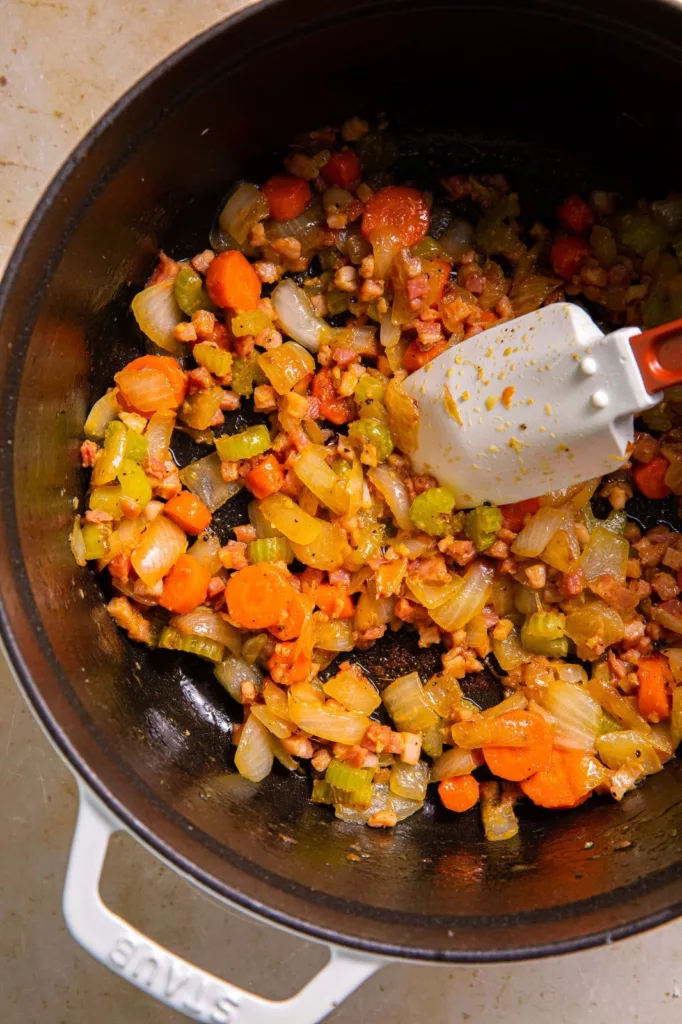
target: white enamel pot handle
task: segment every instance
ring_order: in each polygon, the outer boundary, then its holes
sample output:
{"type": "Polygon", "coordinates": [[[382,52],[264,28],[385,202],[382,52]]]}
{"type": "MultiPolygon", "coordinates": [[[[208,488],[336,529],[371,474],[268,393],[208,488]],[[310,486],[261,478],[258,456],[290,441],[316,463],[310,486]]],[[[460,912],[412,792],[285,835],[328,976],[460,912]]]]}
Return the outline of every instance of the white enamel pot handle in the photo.
{"type": "Polygon", "coordinates": [[[135,986],[188,1017],[203,1024],[273,1024],[278,1021],[293,1024],[317,1024],[383,964],[379,959],[330,948],[330,959],[321,971],[294,996],[282,1001],[272,1001],[250,993],[195,966],[148,938],[108,908],[102,901],[99,890],[101,873],[110,838],[120,827],[84,785],[79,784],[80,797],[79,812],[66,875],[63,903],[64,916],[71,934],[93,957],[135,986]]]}

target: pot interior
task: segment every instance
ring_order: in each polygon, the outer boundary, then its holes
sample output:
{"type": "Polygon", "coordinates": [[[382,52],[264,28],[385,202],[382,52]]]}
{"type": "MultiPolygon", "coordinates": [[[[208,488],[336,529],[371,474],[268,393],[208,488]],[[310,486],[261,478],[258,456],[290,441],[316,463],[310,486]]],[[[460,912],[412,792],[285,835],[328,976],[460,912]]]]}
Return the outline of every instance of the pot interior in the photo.
{"type": "Polygon", "coordinates": [[[595,801],[572,813],[551,814],[524,808],[519,839],[494,845],[483,842],[476,814],[454,818],[431,806],[389,833],[345,825],[308,801],[308,781],[276,772],[258,787],[236,775],[231,765],[230,721],[237,708],[198,661],[130,644],[110,619],[95,575],[74,565],[67,542],[75,497],[83,500],[86,479],[79,462],[80,431],[88,408],[119,368],[142,350],[127,307],[152,267],[159,247],[180,258],[205,248],[216,205],[235,177],[260,178],[278,166],[283,147],[297,132],[350,116],[386,113],[400,141],[402,174],[424,185],[446,173],[505,171],[521,195],[524,220],[542,219],[566,193],[599,187],[655,199],[680,185],[680,136],[676,129],[682,12],[664,3],[578,3],[364,3],[346,0],[285,0],[262,4],[207,34],[153,73],[104,119],[61,172],[27,229],[2,291],[3,420],[0,429],[0,469],[4,490],[0,570],[5,637],[30,699],[61,749],[117,813],[171,862],[218,893],[313,935],[408,956],[459,959],[530,955],[602,941],[676,914],[682,894],[680,771],[677,761],[619,804],[595,801]]]}

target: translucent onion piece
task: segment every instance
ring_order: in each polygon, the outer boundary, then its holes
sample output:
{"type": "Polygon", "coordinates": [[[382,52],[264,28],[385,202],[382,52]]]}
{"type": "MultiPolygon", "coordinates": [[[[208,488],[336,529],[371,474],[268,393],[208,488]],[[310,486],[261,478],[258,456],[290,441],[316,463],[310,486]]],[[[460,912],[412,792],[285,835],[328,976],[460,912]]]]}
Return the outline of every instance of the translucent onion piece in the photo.
{"type": "Polygon", "coordinates": [[[211,512],[215,511],[241,490],[243,485],[241,481],[224,482],[220,470],[220,459],[216,452],[192,463],[180,471],[180,478],[183,484],[194,494],[201,499],[211,512]]]}
{"type": "Polygon", "coordinates": [[[358,669],[352,669],[342,670],[323,684],[323,689],[326,695],[336,700],[349,710],[369,716],[381,703],[381,697],[373,684],[358,669]]]}
{"type": "Polygon", "coordinates": [[[146,437],[148,445],[148,458],[164,462],[169,458],[169,448],[174,427],[176,423],[176,412],[169,410],[162,410],[154,413],[149,420],[144,436],[146,437]]]}
{"type": "Polygon", "coordinates": [[[419,419],[418,405],[404,391],[400,382],[393,378],[385,389],[384,400],[388,412],[390,429],[393,440],[402,451],[409,454],[416,448],[417,430],[419,419]]]}
{"type": "Polygon", "coordinates": [[[395,680],[384,689],[381,696],[389,714],[399,731],[420,731],[425,730],[437,723],[438,718],[425,694],[418,672],[413,672],[395,680]]]}
{"type": "Polygon", "coordinates": [[[431,611],[431,617],[440,628],[448,632],[453,632],[463,627],[477,615],[481,613],[491,596],[494,571],[491,567],[476,562],[471,564],[463,578],[461,587],[446,603],[431,611]]]}
{"type": "Polygon", "coordinates": [[[682,647],[667,647],[663,652],[667,658],[676,684],[679,685],[682,683],[682,647]]]}
{"type": "Polygon", "coordinates": [[[147,527],[139,543],[131,555],[132,566],[147,587],[153,587],[168,573],[178,559],[187,550],[187,537],[182,529],[164,515],[159,515],[147,527]]]}
{"type": "Polygon", "coordinates": [[[315,361],[307,350],[295,342],[287,342],[259,355],[258,363],[277,393],[281,395],[288,393],[297,384],[307,376],[315,371],[315,361]]]}
{"type": "Polygon", "coordinates": [[[601,709],[598,703],[580,686],[556,679],[550,682],[542,695],[541,704],[556,720],[554,731],[554,743],[558,748],[571,750],[595,751],[595,743],[600,731],[601,717],[601,709]]]}
{"type": "Polygon", "coordinates": [[[294,699],[289,699],[289,716],[295,724],[309,734],[329,741],[353,745],[360,743],[370,723],[369,717],[348,711],[341,711],[336,708],[317,704],[307,703],[294,699]]]}
{"type": "Polygon", "coordinates": [[[86,437],[93,440],[100,440],[104,437],[108,424],[117,418],[120,410],[117,398],[118,389],[114,388],[97,400],[90,411],[83,428],[86,437]]]}
{"type": "Polygon", "coordinates": [[[480,713],[483,719],[493,718],[513,710],[525,710],[528,705],[528,701],[525,695],[521,690],[517,690],[498,704],[486,709],[480,713]]]}
{"type": "Polygon", "coordinates": [[[340,652],[353,650],[354,646],[352,620],[337,620],[329,622],[319,622],[315,623],[314,646],[324,651],[340,652]]]}
{"type": "Polygon", "coordinates": [[[344,821],[356,824],[366,823],[374,815],[382,811],[389,811],[395,814],[398,821],[404,820],[424,806],[422,802],[406,799],[390,792],[389,785],[374,783],[372,801],[368,809],[362,810],[356,808],[346,807],[340,804],[335,804],[335,811],[336,817],[344,821]]]}
{"type": "Polygon", "coordinates": [[[514,628],[504,640],[492,639],[491,643],[492,651],[504,672],[509,672],[521,665],[530,661],[532,656],[522,647],[519,630],[514,628]]]}
{"type": "Polygon", "coordinates": [[[575,529],[572,523],[557,531],[540,556],[544,562],[564,573],[574,572],[578,565],[581,553],[580,547],[575,529]]]}
{"type": "Polygon", "coordinates": [[[317,315],[307,295],[292,279],[286,279],[278,284],[272,293],[271,298],[278,319],[285,333],[310,351],[317,352],[322,339],[330,332],[330,328],[322,318],[317,315]]]}
{"type": "Polygon", "coordinates": [[[503,576],[495,579],[493,586],[492,601],[493,608],[500,618],[502,618],[514,613],[515,609],[514,600],[514,592],[515,588],[514,581],[508,576],[503,576]]]}
{"type": "Polygon", "coordinates": [[[269,221],[266,227],[266,235],[270,241],[280,238],[286,238],[293,237],[299,241],[304,251],[317,247],[321,238],[324,213],[321,203],[317,199],[313,199],[306,208],[298,217],[285,221],[269,221]]]}
{"type": "Polygon", "coordinates": [[[623,537],[601,527],[597,527],[593,531],[587,546],[583,552],[580,564],[587,582],[595,579],[604,574],[610,574],[621,583],[625,580],[627,563],[629,556],[629,542],[623,537]]]}
{"type": "Polygon", "coordinates": [[[453,747],[444,751],[442,755],[434,762],[431,772],[431,781],[436,782],[449,778],[470,774],[482,763],[482,757],[477,751],[453,747]]]}
{"type": "Polygon", "coordinates": [[[247,510],[250,522],[256,531],[257,539],[264,539],[270,537],[279,537],[283,536],[281,532],[272,525],[265,517],[262,512],[261,507],[262,503],[255,500],[249,503],[247,510]]]}
{"type": "Polygon", "coordinates": [[[581,665],[558,661],[553,663],[553,667],[559,679],[565,682],[581,685],[586,685],[588,678],[586,671],[581,665]]]}
{"type": "Polygon", "coordinates": [[[241,684],[248,681],[253,682],[258,693],[262,686],[262,675],[256,667],[239,657],[232,656],[224,659],[214,670],[215,676],[234,700],[241,704],[242,702],[241,684]]]}
{"type": "Polygon", "coordinates": [[[238,630],[229,623],[217,612],[205,607],[200,607],[189,613],[172,618],[170,623],[173,627],[186,634],[206,636],[218,642],[229,649],[234,654],[238,655],[241,649],[241,636],[238,630]]]}
{"type": "Polygon", "coordinates": [[[389,306],[388,310],[383,316],[381,320],[379,339],[382,345],[386,349],[390,349],[396,346],[401,338],[402,331],[401,326],[393,323],[391,317],[391,310],[389,306]]]}
{"type": "Polygon", "coordinates": [[[399,237],[388,228],[378,229],[371,233],[370,241],[372,246],[374,256],[376,276],[380,279],[387,279],[390,275],[394,259],[402,244],[399,237]]]}
{"type": "Polygon", "coordinates": [[[662,766],[659,758],[650,742],[637,732],[632,730],[628,730],[602,734],[598,739],[596,744],[599,757],[610,769],[617,770],[631,760],[640,765],[646,775],[653,774],[661,770],[662,766]]]}
{"type": "MultiPolygon", "coordinates": [[[[138,293],[132,301],[131,308],[138,325],[145,335],[159,347],[173,354],[182,354],[186,349],[184,343],[177,341],[174,336],[174,328],[185,318],[174,297],[174,279],[172,278],[151,286],[138,293]]],[[[131,399],[132,404],[137,404],[131,399]]]]}
{"type": "Polygon", "coordinates": [[[425,534],[410,537],[400,536],[389,539],[388,543],[400,549],[400,554],[411,559],[416,559],[427,553],[435,551],[435,539],[425,534]]]}
{"type": "Polygon", "coordinates": [[[474,228],[471,223],[461,218],[455,218],[441,236],[438,240],[440,245],[445,251],[449,255],[454,259],[458,259],[473,248],[473,242],[474,228]]]}
{"type": "Polygon", "coordinates": [[[79,517],[75,517],[70,539],[70,545],[73,556],[77,564],[82,567],[86,565],[86,549],[79,517]]]}
{"type": "Polygon", "coordinates": [[[589,681],[587,687],[589,693],[600,705],[623,729],[635,731],[647,739],[651,739],[651,727],[641,715],[638,710],[636,697],[630,698],[621,694],[611,683],[609,670],[606,664],[602,662],[595,666],[592,677],[589,681]]]}
{"type": "Polygon", "coordinates": [[[218,537],[214,534],[208,532],[204,532],[198,536],[195,542],[190,548],[188,553],[192,555],[198,563],[208,569],[211,575],[215,575],[221,569],[222,565],[219,555],[221,545],[218,537]]]}
{"type": "Polygon", "coordinates": [[[541,507],[528,521],[512,544],[511,551],[522,557],[537,557],[547,546],[558,529],[562,528],[567,521],[567,515],[564,510],[548,507],[541,507]]]}
{"type": "Polygon", "coordinates": [[[308,545],[314,542],[321,534],[325,525],[323,521],[306,513],[289,497],[280,493],[275,493],[259,503],[258,510],[267,524],[276,529],[276,533],[285,536],[288,540],[301,545],[308,545]]]}
{"type": "Polygon", "coordinates": [[[397,524],[401,529],[408,530],[412,529],[412,524],[409,516],[410,500],[405,485],[396,471],[384,464],[383,464],[369,470],[368,479],[384,498],[397,524]]]}
{"type": "Polygon", "coordinates": [[[256,186],[252,183],[242,182],[227,200],[219,216],[219,224],[221,229],[229,234],[240,244],[244,243],[254,225],[268,216],[269,212],[268,202],[256,186]]]}
{"type": "Polygon", "coordinates": [[[677,610],[680,606],[680,602],[676,600],[669,602],[664,602],[660,605],[653,606],[651,614],[653,619],[667,629],[682,635],[682,614],[677,610]],[[665,607],[670,604],[672,607],[665,607]]]}
{"type": "Polygon", "coordinates": [[[326,450],[319,446],[311,444],[304,449],[294,463],[294,471],[299,480],[321,501],[337,515],[346,515],[349,507],[349,495],[344,480],[338,476],[326,462],[326,450]]]}
{"type": "Polygon", "coordinates": [[[569,614],[566,618],[564,628],[565,634],[576,643],[578,656],[583,660],[595,661],[605,649],[622,639],[624,632],[623,619],[616,609],[612,608],[601,601],[594,601],[569,614]]]}
{"type": "Polygon", "coordinates": [[[241,775],[254,782],[260,782],[270,773],[273,763],[273,752],[268,732],[258,719],[251,714],[242,729],[235,756],[235,766],[241,775]]]}
{"type": "Polygon", "coordinates": [[[392,767],[389,783],[389,788],[394,795],[408,799],[423,802],[426,796],[427,786],[430,780],[430,770],[428,765],[421,761],[414,765],[410,765],[398,760],[392,767]]]}
{"type": "Polygon", "coordinates": [[[356,606],[354,622],[356,630],[361,633],[378,626],[385,625],[392,620],[395,606],[395,597],[378,598],[374,581],[368,581],[365,591],[361,595],[356,606]]]}
{"type": "Polygon", "coordinates": [[[303,564],[326,571],[332,571],[342,566],[350,550],[345,532],[338,525],[329,523],[323,521],[321,531],[317,538],[309,544],[304,545],[289,541],[295,555],[303,564]]]}
{"type": "Polygon", "coordinates": [[[443,718],[450,718],[462,705],[463,696],[459,681],[451,675],[443,673],[432,677],[424,686],[424,694],[438,715],[443,718]]]}
{"type": "Polygon", "coordinates": [[[513,797],[509,794],[500,792],[500,784],[496,782],[483,782],[481,786],[481,816],[486,839],[490,841],[502,841],[512,838],[518,834],[519,827],[513,804],[513,797]]]}
{"type": "Polygon", "coordinates": [[[422,752],[433,760],[435,760],[441,756],[443,752],[443,738],[440,723],[423,732],[422,737],[422,752]]]}
{"type": "Polygon", "coordinates": [[[462,579],[456,575],[452,575],[448,583],[429,583],[416,573],[406,577],[407,586],[418,603],[429,610],[439,607],[451,598],[462,587],[462,579]]]}
{"type": "Polygon", "coordinates": [[[346,488],[348,495],[349,502],[347,515],[351,517],[356,515],[362,506],[364,497],[365,480],[362,465],[357,455],[354,455],[350,473],[345,478],[346,488]]]}
{"type": "Polygon", "coordinates": [[[280,740],[289,737],[292,733],[292,725],[288,723],[277,716],[268,708],[264,705],[258,704],[251,705],[251,715],[256,717],[259,721],[269,732],[280,740]]]}

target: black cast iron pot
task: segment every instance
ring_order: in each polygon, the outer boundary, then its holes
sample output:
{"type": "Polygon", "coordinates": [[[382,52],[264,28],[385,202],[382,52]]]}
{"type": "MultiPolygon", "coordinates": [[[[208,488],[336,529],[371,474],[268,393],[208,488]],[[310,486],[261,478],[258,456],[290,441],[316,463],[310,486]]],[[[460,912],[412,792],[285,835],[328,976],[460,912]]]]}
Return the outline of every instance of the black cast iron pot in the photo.
{"type": "Polygon", "coordinates": [[[401,141],[403,175],[425,181],[446,171],[506,171],[520,190],[526,217],[547,215],[566,192],[598,187],[654,198],[681,184],[677,107],[682,75],[682,8],[664,1],[546,0],[410,3],[405,0],[266,0],[196,39],[137,84],[94,128],[52,183],[21,238],[0,291],[0,478],[3,496],[0,559],[3,634],[21,685],[52,740],[103,807],[169,863],[219,896],[306,935],[366,953],[435,961],[478,961],[547,955],[612,940],[672,918],[682,910],[682,771],[676,761],[619,804],[595,801],[573,812],[554,814],[525,810],[518,842],[485,844],[474,813],[455,820],[430,807],[386,835],[331,820],[327,809],[309,804],[307,781],[275,774],[257,788],[235,775],[230,765],[230,701],[207,670],[168,652],[151,653],[127,642],[104,610],[102,589],[91,571],[76,568],[67,543],[73,496],[83,497],[85,481],[79,462],[80,431],[88,407],[118,369],[140,351],[127,306],[149,273],[160,245],[177,257],[203,249],[217,203],[235,177],[261,177],[276,167],[276,155],[299,130],[386,110],[401,141]],[[346,859],[351,844],[367,857],[346,859]]]}

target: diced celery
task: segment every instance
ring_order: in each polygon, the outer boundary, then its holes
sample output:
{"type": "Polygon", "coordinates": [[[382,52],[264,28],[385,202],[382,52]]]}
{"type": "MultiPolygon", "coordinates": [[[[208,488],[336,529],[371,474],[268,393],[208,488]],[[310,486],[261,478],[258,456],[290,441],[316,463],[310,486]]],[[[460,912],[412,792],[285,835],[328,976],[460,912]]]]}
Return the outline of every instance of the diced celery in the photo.
{"type": "Polygon", "coordinates": [[[383,402],[386,384],[366,372],[360,379],[353,396],[358,410],[358,414],[361,419],[374,418],[384,422],[388,422],[388,414],[383,402]]]}
{"type": "Polygon", "coordinates": [[[336,458],[331,465],[332,470],[340,477],[346,477],[351,472],[352,464],[345,459],[341,458],[336,458]]]}
{"type": "Polygon", "coordinates": [[[360,809],[369,807],[372,797],[373,790],[372,783],[374,768],[357,768],[350,766],[347,762],[333,759],[330,763],[325,774],[325,781],[332,787],[334,794],[334,802],[347,807],[354,807],[360,809]]]}
{"type": "Polygon", "coordinates": [[[237,337],[254,336],[272,327],[272,322],[268,316],[262,311],[256,309],[239,313],[232,318],[231,325],[232,333],[237,337]]]}
{"type": "Polygon", "coordinates": [[[165,649],[182,651],[196,655],[217,663],[223,660],[224,646],[208,637],[202,636],[185,634],[170,626],[165,626],[161,632],[159,639],[158,646],[165,649]]]}
{"type": "Polygon", "coordinates": [[[118,478],[121,485],[121,495],[136,501],[141,508],[145,507],[152,498],[152,486],[140,464],[125,458],[118,473],[118,478]]]}
{"type": "Polygon", "coordinates": [[[429,261],[447,258],[447,253],[437,240],[427,235],[418,243],[410,249],[410,256],[417,257],[429,261]]]}
{"type": "Polygon", "coordinates": [[[518,197],[515,193],[509,193],[498,200],[482,217],[476,229],[475,236],[476,247],[482,249],[487,255],[509,252],[518,244],[518,235],[512,222],[519,216],[520,208],[518,197]]]}
{"type": "Polygon", "coordinates": [[[226,435],[216,438],[216,448],[221,461],[233,462],[256,456],[268,450],[271,446],[270,435],[266,425],[260,424],[233,435],[226,435]]]}
{"type": "Polygon", "coordinates": [[[565,616],[559,612],[536,612],[526,618],[521,630],[521,641],[524,648],[532,653],[540,654],[550,657],[564,657],[568,651],[568,639],[564,633],[565,616]]]}
{"type": "Polygon", "coordinates": [[[441,536],[447,533],[450,525],[450,515],[454,509],[455,497],[449,489],[442,487],[436,487],[417,495],[411,505],[409,514],[411,522],[419,529],[433,536],[441,536]]]}
{"type": "Polygon", "coordinates": [[[212,342],[202,342],[194,346],[192,353],[195,360],[199,365],[204,367],[217,377],[222,378],[231,372],[233,363],[233,358],[232,353],[220,348],[212,342]]]}
{"type": "Polygon", "coordinates": [[[499,508],[495,506],[480,506],[467,513],[465,520],[465,533],[467,538],[472,541],[478,553],[484,551],[492,545],[503,523],[503,517],[499,508]]]}
{"type": "Polygon", "coordinates": [[[125,456],[126,440],[127,431],[123,423],[119,420],[114,420],[107,426],[104,437],[104,447],[94,466],[92,474],[92,483],[96,486],[110,483],[114,481],[125,456]]]}
{"type": "Polygon", "coordinates": [[[88,561],[105,557],[109,550],[109,539],[110,529],[103,524],[96,524],[86,523],[82,528],[82,535],[85,547],[85,557],[88,561]]]}
{"type": "Polygon", "coordinates": [[[348,294],[338,289],[333,288],[329,291],[326,296],[327,305],[330,316],[334,316],[347,311],[349,307],[348,294]]]}
{"type": "Polygon", "coordinates": [[[311,798],[312,802],[324,804],[334,804],[334,792],[330,784],[324,779],[315,779],[313,783],[311,798]]]}
{"type": "Polygon", "coordinates": [[[180,417],[185,424],[194,430],[204,430],[209,427],[220,408],[223,397],[223,391],[221,387],[215,386],[197,392],[189,397],[184,401],[180,411],[180,417]]]}
{"type": "Polygon", "coordinates": [[[266,562],[284,561],[289,563],[295,558],[288,541],[285,537],[267,537],[250,542],[247,546],[247,556],[250,563],[255,564],[266,562]]]}
{"type": "Polygon", "coordinates": [[[255,386],[268,383],[268,378],[259,365],[257,353],[253,354],[247,357],[239,357],[233,361],[231,387],[234,392],[242,396],[250,397],[255,386]]]}
{"type": "Polygon", "coordinates": [[[620,724],[605,711],[601,708],[601,713],[599,729],[599,735],[615,732],[623,728],[620,724]]]}
{"type": "Polygon", "coordinates": [[[629,211],[618,216],[616,220],[615,230],[616,236],[621,243],[642,257],[653,249],[665,247],[667,240],[667,234],[664,228],[646,213],[639,211],[629,211]]]}
{"type": "Polygon", "coordinates": [[[209,309],[213,308],[201,277],[189,264],[179,270],[174,282],[174,297],[179,307],[187,316],[191,316],[200,309],[209,309]]]}
{"type": "Polygon", "coordinates": [[[370,443],[374,448],[378,462],[384,462],[393,450],[393,443],[390,432],[386,424],[375,418],[366,418],[353,421],[350,425],[348,435],[350,442],[361,447],[370,443]]]}
{"type": "Polygon", "coordinates": [[[113,519],[119,519],[122,514],[120,506],[120,499],[122,495],[122,487],[118,484],[111,484],[93,488],[89,497],[89,505],[90,509],[103,511],[111,515],[113,519]]]}
{"type": "Polygon", "coordinates": [[[148,440],[143,434],[131,429],[127,431],[125,450],[125,459],[140,463],[144,461],[148,451],[148,440]]]}

